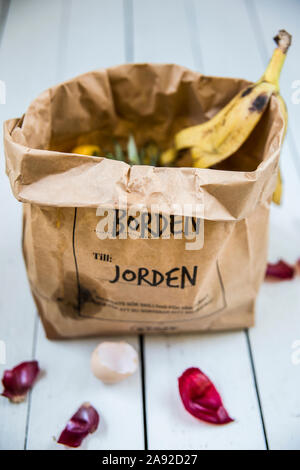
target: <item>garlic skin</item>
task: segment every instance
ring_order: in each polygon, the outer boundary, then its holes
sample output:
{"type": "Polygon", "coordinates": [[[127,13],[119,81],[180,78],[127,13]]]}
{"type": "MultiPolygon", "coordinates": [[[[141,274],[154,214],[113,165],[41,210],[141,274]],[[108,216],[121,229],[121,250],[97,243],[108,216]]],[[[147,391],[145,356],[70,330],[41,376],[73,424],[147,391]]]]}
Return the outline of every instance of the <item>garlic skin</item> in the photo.
{"type": "Polygon", "coordinates": [[[125,342],[103,342],[98,345],[93,352],[91,358],[91,369],[93,374],[104,383],[112,384],[120,381],[133,374],[137,370],[138,364],[138,355],[135,349],[129,344],[125,342]]]}

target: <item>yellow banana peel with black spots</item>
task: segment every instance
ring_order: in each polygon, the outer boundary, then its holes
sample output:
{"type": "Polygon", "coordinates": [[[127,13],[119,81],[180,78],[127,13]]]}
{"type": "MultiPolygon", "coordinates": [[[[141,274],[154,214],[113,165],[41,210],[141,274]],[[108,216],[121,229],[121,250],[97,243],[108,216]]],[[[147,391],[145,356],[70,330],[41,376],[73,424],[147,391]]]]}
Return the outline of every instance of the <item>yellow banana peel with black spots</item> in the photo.
{"type": "MultiPolygon", "coordinates": [[[[175,135],[175,147],[162,152],[161,159],[161,165],[171,165],[176,159],[178,151],[188,148],[194,161],[193,166],[200,168],[208,168],[226,159],[239,149],[251,133],[260,120],[273,94],[277,96],[283,116],[287,126],[287,113],[285,104],[279,93],[279,78],[286,56],[287,51],[291,43],[291,35],[284,30],[280,30],[278,34],[274,39],[277,45],[270,61],[263,76],[254,84],[241,91],[223,108],[211,119],[205,123],[184,129],[175,135]]],[[[279,170],[277,186],[274,195],[274,202],[280,203],[282,188],[281,174],[279,170]]]]}
{"type": "Polygon", "coordinates": [[[281,30],[275,39],[277,46],[267,67],[265,72],[258,82],[242,91],[222,110],[218,113],[210,120],[203,124],[185,129],[178,133],[175,137],[175,145],[176,149],[190,148],[192,156],[195,161],[194,166],[201,168],[207,168],[216,164],[227,158],[239,149],[251,133],[261,118],[273,93],[279,95],[279,77],[291,39],[289,34],[281,30]]]}
{"type": "MultiPolygon", "coordinates": [[[[176,148],[191,147],[191,152],[195,167],[202,168],[208,168],[220,162],[228,157],[238,150],[251,133],[261,118],[268,104],[270,98],[276,89],[275,85],[270,83],[262,82],[253,87],[250,87],[240,93],[240,97],[235,103],[233,107],[224,115],[220,121],[216,120],[213,124],[201,129],[193,129],[193,132],[183,134],[184,130],[176,136],[176,148]]],[[[204,124],[211,124],[209,122],[204,124]]]]}

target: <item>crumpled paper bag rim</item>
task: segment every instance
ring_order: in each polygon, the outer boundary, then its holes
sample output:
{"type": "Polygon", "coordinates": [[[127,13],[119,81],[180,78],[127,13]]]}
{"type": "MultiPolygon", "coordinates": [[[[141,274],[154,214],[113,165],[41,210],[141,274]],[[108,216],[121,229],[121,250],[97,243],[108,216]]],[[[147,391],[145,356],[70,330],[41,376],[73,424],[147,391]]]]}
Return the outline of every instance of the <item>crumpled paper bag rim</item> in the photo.
{"type": "MultiPolygon", "coordinates": [[[[4,125],[4,136],[7,170],[15,197],[21,201],[40,205],[56,207],[115,207],[120,196],[130,196],[128,203],[134,205],[142,201],[148,208],[152,205],[152,186],[156,188],[167,180],[175,179],[184,186],[190,185],[181,199],[182,204],[197,204],[199,197],[198,191],[202,192],[202,200],[204,200],[204,217],[209,220],[231,220],[244,218],[253,211],[258,203],[269,205],[272,192],[275,186],[279,155],[284,133],[284,122],[276,99],[273,95],[271,103],[282,120],[275,150],[253,171],[234,171],[214,169],[151,167],[144,165],[131,166],[123,162],[97,157],[81,156],[63,152],[30,148],[17,142],[13,135],[16,129],[22,133],[23,118],[7,120],[4,125]],[[111,200],[103,200],[103,191],[97,192],[81,191],[87,179],[87,172],[91,173],[91,166],[95,174],[95,180],[101,183],[101,170],[114,173],[122,180],[123,190],[111,191],[111,200]],[[62,167],[58,171],[47,174],[35,179],[34,171],[37,163],[45,162],[45,166],[52,161],[62,167]],[[231,207],[227,191],[232,186],[239,187],[241,203],[231,207]],[[140,180],[138,186],[147,179],[148,188],[144,192],[136,191],[137,179],[140,180]],[[31,171],[27,172],[27,179],[24,179],[23,169],[28,167],[31,171]],[[220,196],[220,187],[225,191],[224,198],[220,196]],[[57,186],[64,187],[63,193],[59,193],[57,186]],[[78,187],[77,194],[70,188],[78,187]],[[158,181],[150,183],[149,178],[158,181]]],[[[127,64],[108,68],[115,73],[119,70],[146,66],[160,71],[165,67],[171,67],[176,70],[186,71],[197,78],[205,76],[176,65],[127,64]]],[[[97,74],[97,70],[67,81],[51,88],[52,94],[57,89],[91,74],[97,74]]],[[[171,186],[167,189],[177,195],[179,186],[171,186]]],[[[177,201],[177,197],[168,198],[169,207],[177,201]]],[[[111,180],[110,186],[118,186],[120,179],[111,180]]],[[[166,202],[163,196],[154,201],[162,204],[166,202]]],[[[205,77],[209,78],[224,80],[220,77],[205,77]]],[[[103,68],[99,72],[103,73],[103,68]]]]}

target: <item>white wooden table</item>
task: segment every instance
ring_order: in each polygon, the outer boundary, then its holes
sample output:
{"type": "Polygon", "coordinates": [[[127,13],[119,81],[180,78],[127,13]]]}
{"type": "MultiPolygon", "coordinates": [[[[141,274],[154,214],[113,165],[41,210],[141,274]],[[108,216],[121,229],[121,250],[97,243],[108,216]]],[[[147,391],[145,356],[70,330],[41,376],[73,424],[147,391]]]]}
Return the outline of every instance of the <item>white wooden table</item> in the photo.
{"type": "MultiPolygon", "coordinates": [[[[4,169],[3,149],[1,145],[0,264],[0,339],[6,343],[7,362],[0,366],[0,373],[26,359],[37,358],[46,373],[36,385],[26,402],[15,406],[0,396],[0,449],[55,449],[56,445],[51,437],[57,435],[66,421],[83,401],[91,401],[101,413],[101,424],[98,432],[89,439],[86,448],[97,449],[300,449],[300,280],[263,286],[258,299],[256,327],[248,331],[201,335],[134,337],[127,338],[140,352],[142,366],[138,374],[116,386],[105,386],[94,378],[89,369],[89,355],[101,338],[79,341],[48,341],[45,337],[30,294],[21,253],[21,207],[12,196],[4,169]],[[177,378],[188,366],[199,366],[214,380],[230,413],[237,420],[228,426],[216,427],[199,422],[185,412],[178,396],[177,378]]],[[[273,48],[272,35],[283,27],[293,34],[294,42],[289,54],[281,80],[282,93],[289,107],[289,130],[282,154],[282,170],[285,183],[284,201],[281,207],[272,207],[271,222],[270,261],[281,257],[293,263],[300,255],[300,105],[292,103],[292,82],[300,79],[300,35],[299,30],[300,2],[296,0],[150,0],[50,0],[2,0],[0,15],[0,79],[5,81],[7,90],[6,103],[0,105],[1,121],[21,115],[31,101],[44,89],[60,81],[92,69],[133,61],[175,62],[211,75],[234,76],[255,80],[261,75],[273,48]]]]}

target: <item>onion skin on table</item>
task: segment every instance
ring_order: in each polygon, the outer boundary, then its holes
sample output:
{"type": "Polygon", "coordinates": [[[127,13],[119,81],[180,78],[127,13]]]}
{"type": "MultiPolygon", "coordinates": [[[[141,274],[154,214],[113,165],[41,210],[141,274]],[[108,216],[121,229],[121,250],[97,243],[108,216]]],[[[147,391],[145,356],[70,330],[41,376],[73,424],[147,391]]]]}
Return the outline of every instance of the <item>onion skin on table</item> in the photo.
{"type": "Polygon", "coordinates": [[[25,361],[14,367],[13,369],[4,371],[2,382],[4,389],[1,396],[7,397],[11,402],[15,403],[19,403],[25,400],[27,394],[33,385],[40,371],[39,366],[37,361],[25,361]]]}
{"type": "Polygon", "coordinates": [[[296,274],[296,270],[294,266],[290,265],[283,260],[279,260],[277,263],[271,264],[273,263],[268,263],[266,270],[265,279],[268,280],[290,280],[294,278],[296,274]]]}
{"type": "Polygon", "coordinates": [[[61,433],[59,438],[57,442],[64,445],[69,447],[76,448],[80,446],[83,440],[87,435],[92,433],[96,431],[98,427],[100,419],[98,413],[93,406],[88,403],[83,403],[76,413],[71,417],[63,431],[61,433]]]}
{"type": "Polygon", "coordinates": [[[214,385],[211,381],[199,368],[191,367],[184,371],[178,380],[180,395],[184,406],[187,411],[199,420],[218,425],[228,424],[233,421],[224,407],[220,396],[214,385]]]}

